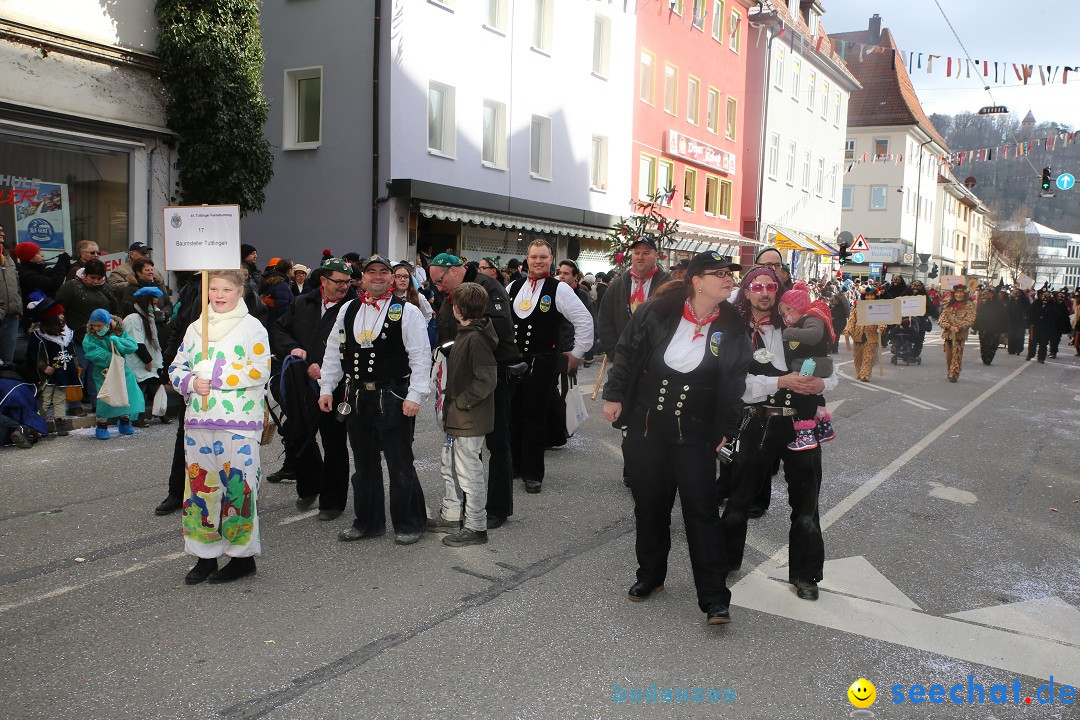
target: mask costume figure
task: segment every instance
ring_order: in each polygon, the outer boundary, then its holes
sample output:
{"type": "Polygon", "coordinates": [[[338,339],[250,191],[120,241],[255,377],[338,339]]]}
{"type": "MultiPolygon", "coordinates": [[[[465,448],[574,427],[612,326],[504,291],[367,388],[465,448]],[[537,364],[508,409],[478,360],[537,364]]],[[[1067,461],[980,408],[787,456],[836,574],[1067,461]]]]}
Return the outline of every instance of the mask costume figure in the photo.
{"type": "MultiPolygon", "coordinates": [[[[854,344],[854,362],[857,380],[865,382],[870,381],[874,364],[876,360],[882,332],[886,326],[870,324],[864,325],[858,323],[857,303],[849,318],[844,334],[850,335],[854,344]]],[[[870,301],[877,299],[877,291],[875,287],[869,286],[861,293],[861,300],[870,301]]]]}
{"type": "Polygon", "coordinates": [[[957,285],[952,290],[951,297],[945,300],[939,318],[939,324],[942,330],[943,345],[947,364],[948,381],[956,383],[961,370],[964,346],[969,332],[975,321],[975,307],[968,297],[967,287],[957,285]]]}

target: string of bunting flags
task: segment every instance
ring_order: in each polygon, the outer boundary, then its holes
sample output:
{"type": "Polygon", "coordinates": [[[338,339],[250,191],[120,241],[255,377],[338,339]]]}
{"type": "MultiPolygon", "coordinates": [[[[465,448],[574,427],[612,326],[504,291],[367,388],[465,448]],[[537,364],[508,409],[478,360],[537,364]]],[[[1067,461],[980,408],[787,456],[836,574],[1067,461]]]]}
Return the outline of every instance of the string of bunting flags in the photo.
{"type": "MultiPolygon", "coordinates": [[[[998,145],[997,146],[958,151],[942,156],[929,159],[938,166],[960,167],[978,162],[987,162],[1024,157],[1037,150],[1052,151],[1075,144],[1077,131],[1061,132],[1023,142],[998,145]]],[[[849,173],[855,168],[864,163],[892,163],[897,165],[905,162],[905,156],[901,154],[876,155],[865,152],[860,156],[850,161],[845,168],[845,173],[849,173]]]]}

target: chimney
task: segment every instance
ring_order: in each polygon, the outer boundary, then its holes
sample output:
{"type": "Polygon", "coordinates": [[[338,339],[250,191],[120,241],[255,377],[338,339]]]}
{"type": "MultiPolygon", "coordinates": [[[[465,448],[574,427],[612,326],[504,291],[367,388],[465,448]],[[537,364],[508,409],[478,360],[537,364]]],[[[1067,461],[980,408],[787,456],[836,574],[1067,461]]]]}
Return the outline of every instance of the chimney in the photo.
{"type": "Polygon", "coordinates": [[[878,43],[881,38],[881,18],[879,14],[876,13],[870,18],[868,28],[871,35],[871,39],[874,43],[878,43]]]}

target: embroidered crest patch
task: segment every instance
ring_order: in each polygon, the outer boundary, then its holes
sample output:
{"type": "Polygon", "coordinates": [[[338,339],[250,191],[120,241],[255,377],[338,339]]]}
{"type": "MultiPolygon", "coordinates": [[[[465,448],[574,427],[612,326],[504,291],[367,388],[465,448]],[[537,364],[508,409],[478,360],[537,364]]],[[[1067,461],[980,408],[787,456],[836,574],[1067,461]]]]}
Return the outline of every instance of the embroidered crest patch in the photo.
{"type": "Polygon", "coordinates": [[[403,306],[400,304],[395,304],[389,307],[388,313],[388,317],[390,321],[396,322],[401,319],[403,310],[403,306]]]}
{"type": "Polygon", "coordinates": [[[548,312],[551,307],[551,296],[545,295],[540,298],[539,306],[540,312],[548,312]]]}
{"type": "Polygon", "coordinates": [[[723,336],[723,332],[716,332],[711,335],[709,347],[711,352],[714,356],[718,356],[720,343],[723,336]]]}

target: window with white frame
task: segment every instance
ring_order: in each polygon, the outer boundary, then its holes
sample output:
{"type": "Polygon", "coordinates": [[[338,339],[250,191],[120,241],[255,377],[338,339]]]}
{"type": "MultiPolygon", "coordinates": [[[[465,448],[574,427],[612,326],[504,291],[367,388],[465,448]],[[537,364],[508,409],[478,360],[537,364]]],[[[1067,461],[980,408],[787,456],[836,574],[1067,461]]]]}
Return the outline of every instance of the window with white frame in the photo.
{"type": "Polygon", "coordinates": [[[887,187],[883,186],[872,186],[870,194],[870,210],[885,210],[887,201],[887,187]]]}
{"type": "Polygon", "coordinates": [[[818,24],[819,18],[818,14],[815,10],[811,9],[808,12],[807,22],[810,35],[815,37],[817,34],[819,25],[818,24]]]}
{"type": "Polygon", "coordinates": [[[775,180],[778,172],[780,149],[780,137],[779,133],[774,132],[770,134],[768,153],[768,177],[775,180]]]}
{"type": "Polygon", "coordinates": [[[693,11],[692,26],[702,31],[707,12],[706,9],[707,0],[693,0],[693,11]]]}
{"type": "Polygon", "coordinates": [[[682,16],[684,11],[685,0],[669,0],[669,7],[671,11],[678,15],[682,16]]]}
{"type": "Polygon", "coordinates": [[[322,66],[286,70],[283,110],[283,149],[290,150],[317,149],[321,143],[322,95],[322,66]]]}
{"type": "Polygon", "coordinates": [[[507,7],[509,0],[487,0],[487,6],[485,26],[490,29],[505,33],[507,28],[507,7]]]}
{"type": "Polygon", "coordinates": [[[797,144],[793,139],[788,142],[786,161],[785,181],[789,185],[793,185],[795,176],[797,149],[797,144]]]}
{"type": "Polygon", "coordinates": [[[728,95],[726,107],[725,137],[730,140],[736,140],[737,118],[737,100],[728,95]]]}
{"type": "Polygon", "coordinates": [[[836,91],[834,95],[834,126],[839,127],[841,122],[842,97],[840,92],[836,91]]]}
{"type": "Polygon", "coordinates": [[[773,59],[773,83],[776,88],[780,90],[784,90],[785,72],[785,67],[786,51],[783,45],[778,43],[776,52],[773,59]]]}
{"type": "Polygon", "coordinates": [[[590,185],[592,190],[606,191],[608,166],[608,140],[606,136],[592,135],[590,173],[590,185]]]}
{"type": "Polygon", "coordinates": [[[815,187],[815,193],[817,197],[822,197],[824,193],[824,185],[825,161],[824,157],[818,157],[817,161],[815,187]]]}
{"type": "Polygon", "coordinates": [[[874,154],[878,157],[886,157],[889,153],[889,138],[874,138],[874,154]]]}
{"type": "Polygon", "coordinates": [[[798,102],[800,98],[801,84],[801,60],[793,57],[792,64],[791,95],[793,100],[798,102]]]}
{"type": "Polygon", "coordinates": [[[829,176],[830,180],[830,186],[829,201],[835,203],[837,195],[838,173],[838,163],[831,163],[830,172],[829,176]]]}
{"type": "Polygon", "coordinates": [[[530,144],[530,171],[532,176],[542,179],[551,179],[552,148],[551,144],[552,134],[551,119],[543,116],[533,115],[531,121],[530,144]]]}
{"type": "Polygon", "coordinates": [[[433,81],[429,83],[428,108],[428,143],[429,151],[449,157],[454,157],[456,148],[455,88],[445,84],[433,81]]]}
{"type": "Polygon", "coordinates": [[[551,53],[553,26],[553,16],[554,0],[534,0],[534,9],[532,42],[533,48],[547,53],[551,53]]]}
{"type": "Polygon", "coordinates": [[[698,125],[700,120],[700,80],[693,76],[689,76],[688,81],[687,106],[687,119],[691,124],[698,125]]]}
{"type": "Polygon", "coordinates": [[[828,115],[829,105],[831,97],[831,85],[828,81],[824,81],[822,87],[821,110],[821,118],[828,120],[828,115]]]}
{"type": "Polygon", "coordinates": [[[842,210],[851,210],[853,207],[853,188],[849,186],[845,186],[842,190],[842,210]]]}
{"type": "Polygon", "coordinates": [[[722,179],[719,184],[719,193],[717,215],[727,218],[731,218],[732,198],[732,183],[722,179]]]}
{"type": "Polygon", "coordinates": [[[807,108],[809,111],[813,112],[816,100],[816,93],[817,73],[811,69],[808,76],[808,97],[807,108]]]}
{"type": "Polygon", "coordinates": [[[715,216],[719,215],[719,207],[718,203],[719,195],[719,177],[707,174],[706,177],[704,211],[706,215],[715,216]]]}
{"type": "Polygon", "coordinates": [[[720,92],[711,87],[708,89],[707,112],[707,128],[711,133],[718,134],[719,126],[720,92]]]}
{"type": "Polygon", "coordinates": [[[482,161],[485,165],[501,169],[507,167],[506,136],[506,104],[485,98],[483,106],[482,149],[482,161]]]}
{"type": "Polygon", "coordinates": [[[811,185],[811,177],[812,155],[811,151],[808,149],[804,149],[802,163],[802,190],[809,193],[811,185]]]}
{"type": "Polygon", "coordinates": [[[713,5],[713,10],[711,28],[711,37],[716,41],[722,43],[723,37],[724,22],[725,16],[725,4],[723,0],[714,0],[713,5]]]}
{"type": "Polygon", "coordinates": [[[654,104],[654,85],[655,81],[654,77],[655,73],[654,67],[655,61],[655,56],[650,52],[643,49],[640,54],[639,67],[639,99],[650,104],[654,104]]]}
{"type": "Polygon", "coordinates": [[[656,190],[656,158],[645,154],[641,154],[639,164],[639,178],[638,185],[639,199],[644,200],[649,200],[656,190]]]}
{"type": "Polygon", "coordinates": [[[678,76],[678,69],[671,64],[665,63],[664,74],[664,110],[668,113],[673,115],[677,114],[677,98],[678,76]]]}
{"type": "MultiPolygon", "coordinates": [[[[671,161],[660,160],[657,166],[657,173],[656,186],[658,190],[666,191],[673,187],[674,169],[674,165],[671,161]]],[[[666,195],[660,199],[660,204],[665,207],[670,207],[671,203],[668,198],[669,196],[666,195]]]]}
{"type": "Polygon", "coordinates": [[[611,18],[600,14],[596,14],[594,20],[592,72],[601,77],[607,77],[609,73],[611,18]]]}
{"type": "Polygon", "coordinates": [[[683,209],[690,212],[694,212],[696,200],[696,193],[697,171],[691,168],[684,168],[683,198],[683,209]]]}
{"type": "Polygon", "coordinates": [[[729,48],[733,51],[737,53],[741,51],[741,15],[736,11],[732,9],[729,24],[729,48]]]}
{"type": "Polygon", "coordinates": [[[855,156],[856,140],[851,138],[845,140],[844,151],[844,157],[845,161],[850,161],[854,160],[855,156]]]}

